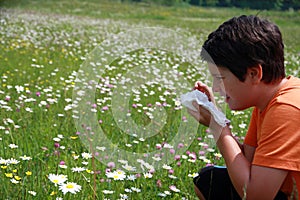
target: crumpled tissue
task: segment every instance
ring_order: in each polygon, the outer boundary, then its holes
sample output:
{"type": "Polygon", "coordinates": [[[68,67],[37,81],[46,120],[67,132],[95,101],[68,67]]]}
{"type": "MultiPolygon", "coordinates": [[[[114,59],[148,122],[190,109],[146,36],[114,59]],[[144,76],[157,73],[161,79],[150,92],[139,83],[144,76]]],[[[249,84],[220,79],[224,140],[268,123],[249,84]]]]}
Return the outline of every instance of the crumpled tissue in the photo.
{"type": "Polygon", "coordinates": [[[195,101],[201,106],[202,106],[208,110],[210,112],[214,119],[220,126],[225,127],[227,123],[231,122],[229,121],[223,113],[219,110],[217,108],[212,102],[208,100],[208,98],[205,94],[198,90],[194,90],[185,94],[182,94],[180,98],[181,100],[182,105],[194,111],[199,111],[193,106],[192,102],[195,101]]]}

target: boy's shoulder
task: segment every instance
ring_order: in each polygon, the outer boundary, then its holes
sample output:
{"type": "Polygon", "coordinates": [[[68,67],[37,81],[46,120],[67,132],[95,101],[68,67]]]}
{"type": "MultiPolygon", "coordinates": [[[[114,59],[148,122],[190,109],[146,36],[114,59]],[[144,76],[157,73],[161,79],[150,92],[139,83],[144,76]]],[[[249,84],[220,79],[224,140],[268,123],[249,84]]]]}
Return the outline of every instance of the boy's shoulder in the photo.
{"type": "Polygon", "coordinates": [[[274,99],[277,103],[289,104],[300,109],[300,79],[296,77],[291,76],[287,77],[288,81],[286,83],[278,92],[274,99]]]}

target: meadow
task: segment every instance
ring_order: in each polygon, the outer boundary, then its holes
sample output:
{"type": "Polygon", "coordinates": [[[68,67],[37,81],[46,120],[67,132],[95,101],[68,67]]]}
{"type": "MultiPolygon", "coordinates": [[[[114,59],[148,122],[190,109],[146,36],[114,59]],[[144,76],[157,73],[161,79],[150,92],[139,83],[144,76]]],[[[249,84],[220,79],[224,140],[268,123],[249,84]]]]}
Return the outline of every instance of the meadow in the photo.
{"type": "MultiPolygon", "coordinates": [[[[209,165],[225,165],[222,157],[216,148],[208,128],[196,124],[180,103],[180,94],[189,91],[195,81],[201,80],[210,85],[210,79],[205,66],[198,58],[199,48],[209,33],[215,29],[223,22],[233,16],[244,14],[257,14],[277,23],[282,31],[285,44],[285,61],[287,74],[299,77],[300,53],[300,12],[291,10],[284,12],[274,11],[242,10],[234,8],[203,8],[186,6],[174,7],[161,7],[150,4],[132,4],[115,1],[59,1],[14,0],[1,2],[0,17],[0,180],[0,199],[196,199],[193,189],[192,179],[200,168],[209,165]]],[[[220,106],[230,120],[233,133],[242,141],[246,132],[252,109],[237,112],[231,111],[224,106],[221,98],[216,97],[220,106]]]]}

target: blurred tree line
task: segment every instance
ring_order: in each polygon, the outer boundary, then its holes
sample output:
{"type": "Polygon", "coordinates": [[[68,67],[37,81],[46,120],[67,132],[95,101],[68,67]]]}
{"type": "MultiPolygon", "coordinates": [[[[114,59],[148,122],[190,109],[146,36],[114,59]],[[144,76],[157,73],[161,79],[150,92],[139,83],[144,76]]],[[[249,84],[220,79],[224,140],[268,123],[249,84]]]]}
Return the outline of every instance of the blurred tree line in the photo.
{"type": "Polygon", "coordinates": [[[152,3],[166,6],[183,5],[188,5],[214,7],[233,7],[244,8],[257,9],[278,10],[285,10],[290,9],[299,10],[300,8],[300,0],[126,0],[128,1],[135,2],[139,2],[152,3]]]}

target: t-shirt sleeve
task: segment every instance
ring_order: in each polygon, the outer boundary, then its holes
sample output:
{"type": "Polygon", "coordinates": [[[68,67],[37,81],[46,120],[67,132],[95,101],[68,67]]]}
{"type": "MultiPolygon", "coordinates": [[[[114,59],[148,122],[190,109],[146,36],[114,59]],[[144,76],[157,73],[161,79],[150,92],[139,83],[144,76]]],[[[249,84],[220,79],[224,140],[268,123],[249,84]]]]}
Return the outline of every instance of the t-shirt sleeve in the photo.
{"type": "Polygon", "coordinates": [[[258,141],[258,146],[254,155],[253,164],[262,166],[299,171],[300,171],[300,110],[296,107],[289,104],[275,103],[267,112],[261,125],[261,132],[258,141]]]}
{"type": "Polygon", "coordinates": [[[252,112],[251,118],[250,120],[249,127],[244,140],[244,144],[251,145],[249,146],[257,147],[257,121],[256,123],[257,117],[257,110],[255,107],[252,112]]]}

